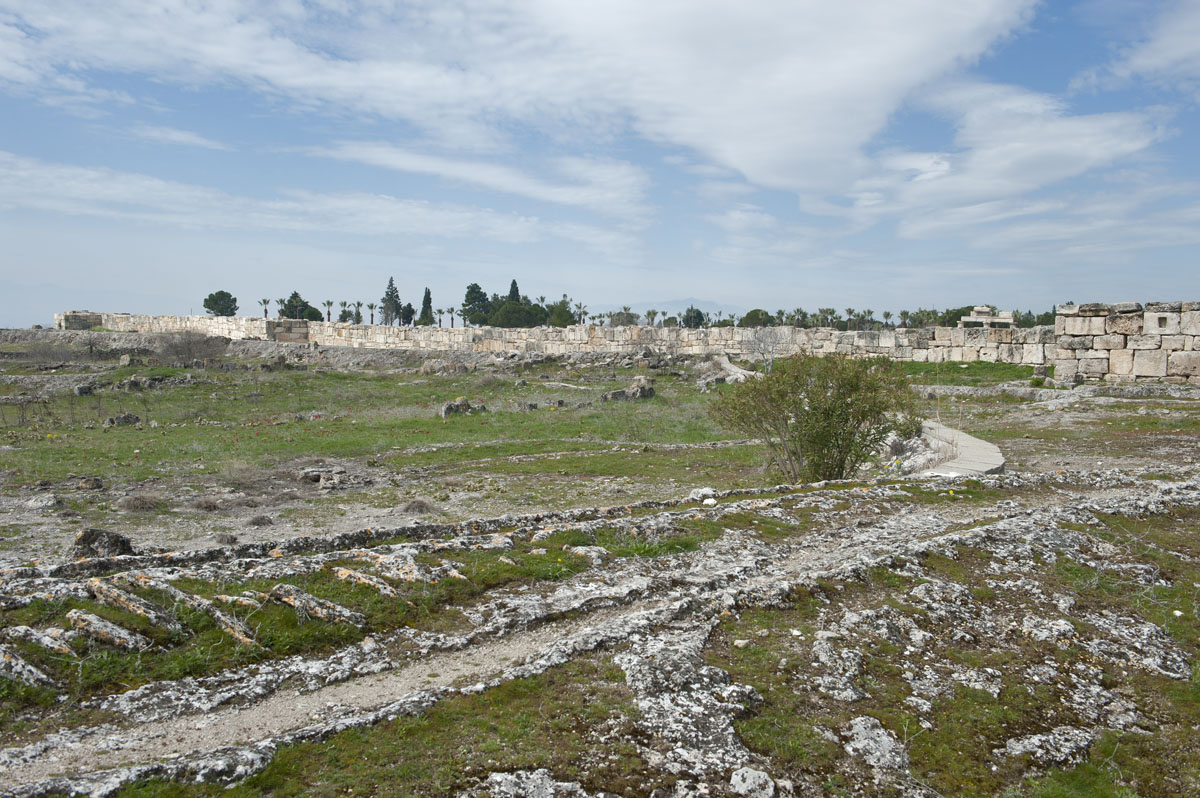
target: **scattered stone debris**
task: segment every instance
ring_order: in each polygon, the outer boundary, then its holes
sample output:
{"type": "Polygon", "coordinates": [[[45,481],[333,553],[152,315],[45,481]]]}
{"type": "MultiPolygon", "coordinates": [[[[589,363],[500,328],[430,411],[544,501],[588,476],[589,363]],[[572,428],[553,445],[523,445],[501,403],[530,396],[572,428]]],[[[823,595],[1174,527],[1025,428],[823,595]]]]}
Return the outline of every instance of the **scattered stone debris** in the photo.
{"type": "Polygon", "coordinates": [[[483,404],[472,405],[466,397],[460,396],[453,401],[443,405],[439,412],[439,417],[444,418],[457,414],[461,414],[482,413],[488,410],[483,404]]]}
{"type": "Polygon", "coordinates": [[[629,386],[623,389],[617,389],[603,393],[601,397],[602,401],[638,400],[650,398],[655,395],[654,384],[654,378],[638,375],[629,386]]]}
{"type": "Polygon", "coordinates": [[[131,413],[123,413],[108,418],[103,422],[103,426],[107,428],[130,426],[135,426],[141,423],[140,417],[131,413]]]}

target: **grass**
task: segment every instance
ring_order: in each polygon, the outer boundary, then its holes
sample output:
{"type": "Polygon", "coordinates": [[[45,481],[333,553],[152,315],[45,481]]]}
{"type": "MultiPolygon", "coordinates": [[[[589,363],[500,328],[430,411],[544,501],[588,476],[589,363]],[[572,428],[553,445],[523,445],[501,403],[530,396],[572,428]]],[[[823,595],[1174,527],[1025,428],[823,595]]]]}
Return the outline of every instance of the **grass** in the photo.
{"type": "Polygon", "coordinates": [[[1022,381],[1027,382],[1033,378],[1035,367],[1026,365],[977,361],[968,363],[935,363],[901,362],[902,369],[915,382],[921,384],[983,386],[1012,381],[1022,381]]]}
{"type": "MultiPolygon", "coordinates": [[[[477,695],[452,697],[442,700],[420,717],[407,717],[341,733],[323,742],[297,745],[280,751],[264,771],[231,788],[206,784],[174,784],[157,780],[128,786],[116,794],[125,798],[182,798],[186,796],[332,796],[344,794],[430,796],[453,795],[487,772],[547,768],[560,780],[583,780],[583,788],[629,796],[649,794],[644,774],[648,767],[632,744],[613,741],[637,736],[632,724],[638,715],[621,671],[603,659],[583,659],[528,679],[513,680],[477,695]]],[[[671,786],[673,777],[653,776],[653,786],[671,786]]]]}

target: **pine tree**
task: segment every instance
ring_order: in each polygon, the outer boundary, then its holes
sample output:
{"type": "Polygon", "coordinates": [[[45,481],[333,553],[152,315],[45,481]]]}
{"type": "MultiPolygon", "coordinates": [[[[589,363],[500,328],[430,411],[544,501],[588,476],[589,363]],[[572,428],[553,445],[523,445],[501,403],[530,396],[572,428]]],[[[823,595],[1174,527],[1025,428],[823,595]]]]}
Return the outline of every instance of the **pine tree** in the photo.
{"type": "Polygon", "coordinates": [[[517,282],[514,278],[511,282],[510,288],[507,297],[507,301],[521,304],[521,297],[517,283],[517,282]]]}
{"type": "Polygon", "coordinates": [[[380,306],[382,318],[381,323],[384,325],[390,325],[400,322],[402,305],[400,297],[394,283],[394,278],[389,277],[385,292],[381,300],[380,306]]]}
{"type": "Polygon", "coordinates": [[[426,287],[424,293],[420,313],[415,324],[418,326],[431,326],[434,322],[431,294],[430,288],[426,287]]]}

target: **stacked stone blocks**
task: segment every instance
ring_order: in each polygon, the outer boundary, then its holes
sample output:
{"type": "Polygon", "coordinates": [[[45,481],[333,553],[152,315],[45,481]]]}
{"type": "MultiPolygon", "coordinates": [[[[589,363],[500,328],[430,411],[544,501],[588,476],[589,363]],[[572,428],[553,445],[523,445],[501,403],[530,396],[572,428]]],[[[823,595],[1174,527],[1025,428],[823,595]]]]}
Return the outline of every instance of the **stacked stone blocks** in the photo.
{"type": "Polygon", "coordinates": [[[1113,304],[1094,303],[1077,305],[1060,305],[1056,309],[1054,360],[1056,378],[1060,380],[1100,380],[1120,382],[1151,380],[1200,383],[1200,302],[1151,302],[1144,305],[1133,301],[1113,304]]]}

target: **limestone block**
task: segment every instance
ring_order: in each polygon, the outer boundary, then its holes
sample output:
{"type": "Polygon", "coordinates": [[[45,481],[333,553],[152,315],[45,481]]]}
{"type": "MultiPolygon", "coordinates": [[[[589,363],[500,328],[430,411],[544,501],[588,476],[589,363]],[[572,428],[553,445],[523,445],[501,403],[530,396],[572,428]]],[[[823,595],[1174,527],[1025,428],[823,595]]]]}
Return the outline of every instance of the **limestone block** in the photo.
{"type": "Polygon", "coordinates": [[[1067,317],[1059,315],[1055,317],[1054,329],[1055,335],[1062,335],[1066,334],[1066,321],[1067,317]]]}
{"type": "Polygon", "coordinates": [[[1055,331],[1055,327],[1048,325],[1043,325],[1022,331],[1024,338],[1024,343],[1045,344],[1054,343],[1058,334],[1055,331]]]}
{"type": "Polygon", "coordinates": [[[961,357],[957,358],[962,362],[975,362],[980,360],[981,347],[975,346],[964,346],[961,351],[962,351],[961,357]]]}
{"type": "Polygon", "coordinates": [[[1014,339],[1014,330],[1010,328],[994,328],[988,331],[988,340],[1000,344],[1005,344],[1012,343],[1014,339]]]}
{"type": "Polygon", "coordinates": [[[942,342],[949,342],[951,338],[951,328],[938,327],[934,329],[934,340],[942,342]]]}
{"type": "Polygon", "coordinates": [[[1109,363],[1110,373],[1116,375],[1127,375],[1132,376],[1133,372],[1133,366],[1134,354],[1133,350],[1115,350],[1110,353],[1109,363]]]}
{"type": "Polygon", "coordinates": [[[1079,373],[1084,375],[1089,378],[1096,378],[1107,374],[1109,370],[1109,359],[1105,357],[1103,358],[1096,358],[1082,359],[1076,362],[1079,373]]]}
{"type": "Polygon", "coordinates": [[[994,346],[979,347],[977,356],[979,361],[988,362],[997,362],[1000,358],[1000,353],[998,347],[994,346]]]}
{"type": "Polygon", "coordinates": [[[962,362],[964,358],[964,348],[961,346],[952,346],[946,349],[945,359],[946,361],[955,362],[962,362]]]}
{"type": "Polygon", "coordinates": [[[948,348],[932,348],[928,350],[928,355],[927,362],[946,362],[948,358],[947,359],[948,348]]]}
{"type": "Polygon", "coordinates": [[[911,349],[911,359],[915,362],[929,362],[931,349],[911,349]]]}
{"type": "Polygon", "coordinates": [[[1186,344],[1190,336],[1178,335],[1164,335],[1161,340],[1161,349],[1171,351],[1181,351],[1186,348],[1186,344]]]}
{"type": "Polygon", "coordinates": [[[1083,316],[1107,316],[1113,312],[1113,308],[1109,305],[1104,303],[1086,303],[1078,306],[1078,315],[1083,316]]]}
{"type": "Polygon", "coordinates": [[[1195,377],[1200,376],[1200,352],[1194,351],[1178,351],[1169,353],[1168,358],[1167,374],[1173,376],[1182,376],[1195,377]]]}
{"type": "Polygon", "coordinates": [[[1189,310],[1181,313],[1180,328],[1180,333],[1188,335],[1200,335],[1200,310],[1189,310]]]}
{"type": "Polygon", "coordinates": [[[949,328],[949,342],[951,347],[960,347],[966,345],[966,329],[960,328],[949,328]]]}
{"type": "Polygon", "coordinates": [[[1145,305],[1146,312],[1165,313],[1178,313],[1182,311],[1183,302],[1150,302],[1145,305]]]}
{"type": "Polygon", "coordinates": [[[1054,375],[1056,381],[1065,382],[1069,383],[1074,380],[1078,372],[1078,362],[1073,360],[1056,360],[1054,363],[1055,370],[1054,375]]]}
{"type": "Polygon", "coordinates": [[[1104,349],[1091,349],[1089,350],[1077,350],[1076,352],[1077,358],[1081,360],[1086,359],[1108,358],[1110,350],[1104,349]]]}
{"type": "Polygon", "coordinates": [[[985,345],[989,341],[988,330],[985,328],[967,328],[963,330],[964,334],[964,345],[977,347],[985,345]]]}
{"type": "Polygon", "coordinates": [[[1181,312],[1157,312],[1147,311],[1144,315],[1144,333],[1149,334],[1168,335],[1180,333],[1181,312]]]}
{"type": "Polygon", "coordinates": [[[1025,364],[1041,365],[1046,362],[1046,347],[1041,344],[1033,344],[1028,343],[1020,345],[1022,351],[1021,358],[1021,362],[1025,364]]]}
{"type": "Polygon", "coordinates": [[[1062,349],[1075,350],[1084,350],[1092,348],[1093,336],[1075,336],[1068,335],[1064,336],[1060,336],[1058,340],[1058,347],[1062,349]]]}
{"type": "Polygon", "coordinates": [[[1158,335],[1153,335],[1145,334],[1143,335],[1132,335],[1127,337],[1126,342],[1126,348],[1130,349],[1143,350],[1160,349],[1162,337],[1158,335]]]}
{"type": "Polygon", "coordinates": [[[1109,335],[1096,336],[1093,341],[1093,348],[1102,349],[1125,349],[1125,336],[1120,334],[1107,334],[1109,335]]]}
{"type": "Polygon", "coordinates": [[[1064,334],[1069,335],[1088,336],[1105,334],[1105,317],[1093,316],[1077,316],[1064,318],[1064,334]]]}
{"type": "Polygon", "coordinates": [[[1134,354],[1133,374],[1137,376],[1152,377],[1159,377],[1166,376],[1167,370],[1167,352],[1160,350],[1136,350],[1134,354]]]}
{"type": "Polygon", "coordinates": [[[1141,303],[1135,302],[1120,302],[1111,304],[1112,313],[1116,314],[1141,313],[1144,309],[1141,303]]]}
{"type": "Polygon", "coordinates": [[[1055,312],[1057,316],[1074,316],[1078,315],[1078,305],[1070,305],[1064,304],[1055,306],[1055,312]]]}
{"type": "Polygon", "coordinates": [[[1139,334],[1143,332],[1144,315],[1140,313],[1126,313],[1122,314],[1114,314],[1105,318],[1105,329],[1107,333],[1128,335],[1139,334]]]}

